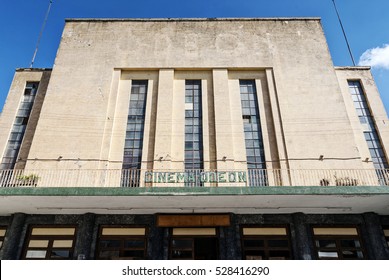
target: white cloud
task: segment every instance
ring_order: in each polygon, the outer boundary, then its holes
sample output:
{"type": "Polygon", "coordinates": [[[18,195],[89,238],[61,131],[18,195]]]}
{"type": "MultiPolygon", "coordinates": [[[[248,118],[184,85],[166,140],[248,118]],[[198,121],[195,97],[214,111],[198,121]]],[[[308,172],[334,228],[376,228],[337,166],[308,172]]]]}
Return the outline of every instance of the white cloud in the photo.
{"type": "Polygon", "coordinates": [[[382,47],[378,47],[366,50],[361,56],[359,60],[359,65],[362,66],[370,66],[374,68],[378,68],[387,69],[389,70],[389,44],[386,44],[382,47]]]}

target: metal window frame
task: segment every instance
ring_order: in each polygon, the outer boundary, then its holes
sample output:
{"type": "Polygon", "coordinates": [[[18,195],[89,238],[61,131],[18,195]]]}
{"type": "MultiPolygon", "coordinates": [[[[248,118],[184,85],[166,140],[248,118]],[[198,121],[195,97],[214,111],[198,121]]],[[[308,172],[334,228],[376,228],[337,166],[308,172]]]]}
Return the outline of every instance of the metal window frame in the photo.
{"type": "Polygon", "coordinates": [[[96,242],[96,246],[95,259],[107,259],[100,257],[100,253],[106,251],[112,251],[110,252],[118,251],[119,255],[118,259],[147,259],[148,238],[149,228],[145,225],[106,225],[104,224],[99,226],[98,236],[96,242]],[[103,228],[145,228],[145,235],[103,235],[103,228]],[[101,241],[105,240],[116,240],[120,241],[120,247],[115,247],[104,249],[101,246],[101,241]],[[132,248],[125,246],[125,240],[142,240],[144,243],[144,247],[140,247],[132,248]],[[130,257],[126,257],[120,256],[126,251],[143,251],[143,258],[130,257]]]}
{"type": "Polygon", "coordinates": [[[260,225],[250,224],[252,225],[241,225],[240,228],[241,243],[242,253],[242,259],[247,259],[247,251],[259,250],[263,251],[265,256],[263,259],[266,260],[270,260],[281,259],[281,258],[277,257],[271,257],[269,253],[276,251],[289,251],[289,258],[282,258],[282,259],[289,259],[289,260],[293,259],[292,243],[289,225],[282,224],[260,225]],[[281,228],[286,230],[286,235],[245,235],[243,231],[246,228],[281,228]],[[269,246],[268,242],[272,240],[285,240],[289,243],[287,247],[275,247],[269,246]],[[264,246],[254,247],[248,247],[243,243],[247,240],[260,240],[264,242],[264,246]]]}

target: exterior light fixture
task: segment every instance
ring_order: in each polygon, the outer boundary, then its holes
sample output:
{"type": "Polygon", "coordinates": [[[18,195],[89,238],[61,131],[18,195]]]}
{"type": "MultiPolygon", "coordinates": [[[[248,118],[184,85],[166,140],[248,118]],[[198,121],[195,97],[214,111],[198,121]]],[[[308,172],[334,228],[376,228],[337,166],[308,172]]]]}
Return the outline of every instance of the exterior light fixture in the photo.
{"type": "Polygon", "coordinates": [[[320,161],[323,161],[324,159],[324,155],[320,155],[319,158],[320,161]]]}
{"type": "Polygon", "coordinates": [[[222,160],[225,161],[226,161],[227,157],[225,156],[223,156],[222,160]]]}

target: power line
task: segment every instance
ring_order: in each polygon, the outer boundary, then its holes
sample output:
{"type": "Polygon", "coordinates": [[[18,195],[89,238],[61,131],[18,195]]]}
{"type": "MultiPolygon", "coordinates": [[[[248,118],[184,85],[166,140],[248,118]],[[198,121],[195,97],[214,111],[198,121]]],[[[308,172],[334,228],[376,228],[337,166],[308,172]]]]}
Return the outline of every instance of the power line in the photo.
{"type": "Polygon", "coordinates": [[[39,47],[40,41],[42,37],[45,26],[47,22],[48,17],[50,12],[51,6],[53,2],[54,1],[50,0],[49,4],[45,17],[44,21],[39,34],[35,50],[31,61],[30,68],[32,68],[34,63],[37,52],[39,47]]]}
{"type": "Polygon", "coordinates": [[[343,33],[348,49],[349,53],[353,63],[353,66],[357,66],[356,65],[351,49],[350,44],[349,44],[347,36],[342,23],[338,10],[336,5],[335,0],[332,0],[337,16],[343,33]]]}

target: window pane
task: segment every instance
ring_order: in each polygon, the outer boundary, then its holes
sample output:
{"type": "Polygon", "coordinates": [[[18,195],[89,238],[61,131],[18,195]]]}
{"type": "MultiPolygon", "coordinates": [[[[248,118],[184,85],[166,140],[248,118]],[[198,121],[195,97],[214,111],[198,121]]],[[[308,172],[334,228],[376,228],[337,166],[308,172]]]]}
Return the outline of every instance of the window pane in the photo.
{"type": "Polygon", "coordinates": [[[316,245],[317,247],[330,248],[335,248],[336,246],[336,244],[334,240],[318,240],[316,241],[316,245]]]}
{"type": "Polygon", "coordinates": [[[338,254],[337,252],[325,251],[319,251],[318,254],[320,258],[338,258],[338,254]]]}
{"type": "Polygon", "coordinates": [[[288,240],[268,240],[268,246],[271,247],[288,247],[289,243],[288,245],[288,240]]]}
{"type": "Polygon", "coordinates": [[[192,248],[193,242],[193,240],[189,239],[191,240],[179,239],[173,239],[172,242],[172,247],[175,248],[192,248]]]}
{"type": "Polygon", "coordinates": [[[144,240],[126,240],[125,243],[125,247],[129,248],[133,247],[134,248],[145,247],[145,243],[144,240]]]}
{"type": "Polygon", "coordinates": [[[264,240],[244,240],[244,247],[264,247],[264,240]]]}
{"type": "Polygon", "coordinates": [[[44,250],[29,250],[28,252],[27,250],[26,257],[27,259],[32,258],[44,259],[46,256],[46,251],[44,250]]]}
{"type": "Polygon", "coordinates": [[[112,247],[120,247],[121,245],[121,241],[119,240],[103,240],[100,242],[100,246],[103,248],[112,247]]]}
{"type": "Polygon", "coordinates": [[[69,258],[70,256],[70,252],[67,250],[53,250],[50,257],[53,258],[69,258]]]}

